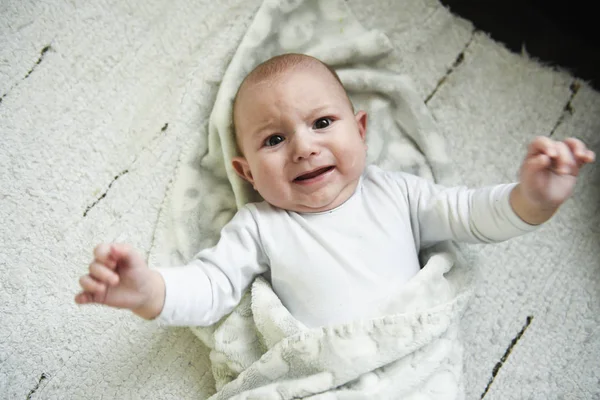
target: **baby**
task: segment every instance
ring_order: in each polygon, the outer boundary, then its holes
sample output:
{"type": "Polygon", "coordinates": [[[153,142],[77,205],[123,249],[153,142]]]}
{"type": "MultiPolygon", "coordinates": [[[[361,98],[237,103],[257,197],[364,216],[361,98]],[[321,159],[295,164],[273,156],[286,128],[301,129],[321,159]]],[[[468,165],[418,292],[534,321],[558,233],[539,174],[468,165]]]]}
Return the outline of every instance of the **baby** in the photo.
{"type": "Polygon", "coordinates": [[[572,193],[579,170],[584,164],[593,162],[595,155],[579,140],[571,138],[559,143],[543,136],[536,138],[530,144],[520,172],[520,182],[477,189],[446,188],[410,174],[384,171],[375,166],[366,166],[366,137],[367,115],[362,111],[355,113],[351,101],[335,72],[317,59],[300,54],[288,54],[272,58],[254,69],[240,85],[233,107],[233,119],[240,155],[231,161],[237,174],[252,184],[265,201],[244,206],[223,229],[217,246],[199,252],[188,265],[168,268],[150,269],[141,255],[126,244],[102,244],[96,247],[88,274],[79,279],[83,291],[74,298],[78,304],[97,303],[131,310],[139,316],[172,325],[208,326],[233,310],[252,281],[259,274],[268,273],[274,290],[293,316],[310,328],[377,316],[377,307],[419,272],[418,250],[442,241],[451,240],[475,243],[499,242],[528,232],[549,219],[572,193]]]}

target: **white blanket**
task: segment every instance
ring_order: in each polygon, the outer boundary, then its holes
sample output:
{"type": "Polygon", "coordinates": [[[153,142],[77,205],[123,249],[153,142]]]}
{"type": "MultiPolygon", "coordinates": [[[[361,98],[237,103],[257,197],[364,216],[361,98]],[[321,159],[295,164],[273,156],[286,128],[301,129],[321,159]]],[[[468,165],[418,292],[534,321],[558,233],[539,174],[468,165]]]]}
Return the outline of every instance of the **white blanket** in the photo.
{"type": "MultiPolygon", "coordinates": [[[[309,330],[290,315],[264,279],[257,279],[236,310],[213,328],[193,330],[211,349],[212,368],[218,391],[212,398],[295,398],[315,395],[319,398],[414,398],[448,399],[463,398],[462,377],[462,349],[458,336],[458,322],[470,293],[467,276],[456,264],[455,252],[447,246],[437,249],[419,274],[385,306],[384,318],[357,321],[352,324],[309,330]]],[[[437,132],[433,119],[408,78],[386,71],[386,63],[391,62],[389,39],[380,32],[364,30],[342,0],[269,1],[262,5],[232,60],[221,83],[208,128],[209,146],[207,154],[198,156],[198,148],[190,146],[182,159],[171,193],[173,236],[183,240],[174,244],[173,253],[180,251],[184,259],[197,252],[204,243],[198,232],[206,232],[218,216],[208,205],[218,205],[234,213],[229,183],[238,207],[259,197],[231,170],[230,161],[237,152],[231,126],[231,104],[241,80],[259,63],[277,54],[299,52],[312,55],[335,67],[356,106],[369,112],[370,120],[368,128],[369,160],[385,168],[407,171],[443,182],[450,174],[444,140],[437,132]],[[199,221],[199,227],[189,221],[199,221]]]]}

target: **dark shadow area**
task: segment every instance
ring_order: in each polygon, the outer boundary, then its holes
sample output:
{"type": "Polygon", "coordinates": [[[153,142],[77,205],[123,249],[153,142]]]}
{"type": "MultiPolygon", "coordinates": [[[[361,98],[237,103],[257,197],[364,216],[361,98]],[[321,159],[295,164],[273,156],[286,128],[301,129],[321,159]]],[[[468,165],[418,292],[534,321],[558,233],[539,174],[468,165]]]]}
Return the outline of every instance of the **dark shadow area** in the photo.
{"type": "Polygon", "coordinates": [[[503,43],[514,52],[520,53],[523,48],[533,57],[553,66],[565,68],[575,76],[589,82],[596,90],[600,90],[600,45],[596,15],[592,9],[595,3],[579,0],[557,3],[540,0],[495,0],[491,1],[471,0],[441,0],[452,12],[472,22],[476,28],[488,33],[493,39],[503,43]]]}

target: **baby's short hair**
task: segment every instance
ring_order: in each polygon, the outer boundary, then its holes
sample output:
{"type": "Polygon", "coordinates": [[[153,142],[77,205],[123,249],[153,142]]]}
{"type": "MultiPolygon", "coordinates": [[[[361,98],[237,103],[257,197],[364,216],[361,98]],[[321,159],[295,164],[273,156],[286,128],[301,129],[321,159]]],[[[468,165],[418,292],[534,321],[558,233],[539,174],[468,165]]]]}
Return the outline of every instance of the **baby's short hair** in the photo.
{"type": "Polygon", "coordinates": [[[245,83],[260,82],[288,71],[290,69],[297,67],[308,67],[318,65],[324,66],[333,76],[342,87],[344,86],[335,70],[327,64],[314,57],[303,54],[295,53],[288,53],[273,57],[255,67],[246,77],[240,86],[240,90],[245,83]]]}
{"type": "Polygon", "coordinates": [[[303,54],[295,53],[288,53],[273,57],[255,67],[244,79],[240,85],[234,99],[232,109],[232,120],[234,133],[237,138],[237,133],[235,125],[235,109],[239,95],[242,89],[247,85],[264,81],[278,76],[294,68],[301,67],[323,66],[330,72],[345,92],[349,103],[354,111],[354,108],[352,104],[341,80],[335,70],[327,64],[314,57],[303,54]]]}

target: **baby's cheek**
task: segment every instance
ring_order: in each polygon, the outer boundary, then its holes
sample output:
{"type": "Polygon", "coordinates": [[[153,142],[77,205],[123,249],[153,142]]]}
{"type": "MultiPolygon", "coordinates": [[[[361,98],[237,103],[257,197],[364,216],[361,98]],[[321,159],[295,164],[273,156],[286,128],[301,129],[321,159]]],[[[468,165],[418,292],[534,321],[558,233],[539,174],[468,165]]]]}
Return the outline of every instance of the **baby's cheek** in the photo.
{"type": "Polygon", "coordinates": [[[260,179],[260,186],[258,189],[261,194],[264,198],[268,198],[274,201],[281,199],[282,195],[282,187],[281,177],[277,174],[265,171],[267,173],[261,174],[260,179]]]}
{"type": "Polygon", "coordinates": [[[354,147],[348,147],[345,152],[345,156],[341,158],[345,161],[344,162],[346,169],[354,171],[354,170],[361,169],[364,165],[365,158],[366,152],[362,146],[360,147],[352,146],[354,147]]]}

